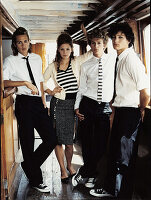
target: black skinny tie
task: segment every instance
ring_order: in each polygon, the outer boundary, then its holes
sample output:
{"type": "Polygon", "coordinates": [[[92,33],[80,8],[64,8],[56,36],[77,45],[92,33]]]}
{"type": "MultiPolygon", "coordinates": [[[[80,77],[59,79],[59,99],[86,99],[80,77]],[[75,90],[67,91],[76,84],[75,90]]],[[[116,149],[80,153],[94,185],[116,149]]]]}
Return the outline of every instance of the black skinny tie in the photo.
{"type": "Polygon", "coordinates": [[[117,70],[117,66],[118,58],[117,56],[115,65],[114,78],[114,89],[113,96],[112,103],[114,103],[114,101],[116,94],[116,82],[117,70]]]}
{"type": "Polygon", "coordinates": [[[35,85],[37,87],[34,79],[33,74],[31,70],[30,63],[29,65],[28,57],[23,57],[23,59],[26,59],[26,64],[28,69],[29,75],[33,85],[35,85]]]}

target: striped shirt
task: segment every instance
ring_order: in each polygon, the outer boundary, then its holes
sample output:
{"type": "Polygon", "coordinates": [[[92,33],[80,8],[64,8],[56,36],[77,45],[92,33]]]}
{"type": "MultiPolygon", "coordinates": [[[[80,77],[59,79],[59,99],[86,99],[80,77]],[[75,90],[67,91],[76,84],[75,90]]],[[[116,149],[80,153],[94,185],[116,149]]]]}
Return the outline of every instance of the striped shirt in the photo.
{"type": "Polygon", "coordinates": [[[57,72],[57,78],[56,78],[59,85],[63,88],[64,88],[65,92],[68,93],[77,93],[78,89],[78,86],[76,78],[73,73],[72,68],[70,63],[68,67],[65,71],[61,70],[58,69],[57,72]]]}

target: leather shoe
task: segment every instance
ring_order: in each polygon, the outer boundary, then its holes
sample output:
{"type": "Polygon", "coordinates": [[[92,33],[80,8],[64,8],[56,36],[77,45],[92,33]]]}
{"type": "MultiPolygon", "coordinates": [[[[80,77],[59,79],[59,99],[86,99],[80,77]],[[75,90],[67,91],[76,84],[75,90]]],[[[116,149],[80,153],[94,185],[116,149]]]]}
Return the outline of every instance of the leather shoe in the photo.
{"type": "Polygon", "coordinates": [[[67,178],[61,178],[61,182],[65,184],[67,184],[69,181],[69,177],[65,177],[67,178]]]}

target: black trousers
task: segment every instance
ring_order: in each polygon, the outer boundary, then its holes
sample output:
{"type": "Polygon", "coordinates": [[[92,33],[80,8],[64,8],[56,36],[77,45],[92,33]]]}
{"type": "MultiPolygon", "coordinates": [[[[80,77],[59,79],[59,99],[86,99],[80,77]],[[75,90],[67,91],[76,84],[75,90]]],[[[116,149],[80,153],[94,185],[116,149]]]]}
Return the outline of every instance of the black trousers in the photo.
{"type": "Polygon", "coordinates": [[[17,118],[18,124],[18,130],[20,141],[22,151],[24,160],[25,161],[21,163],[24,171],[29,180],[29,183],[34,186],[39,184],[43,182],[42,175],[42,173],[40,167],[55,147],[57,143],[56,135],[55,134],[53,130],[52,122],[49,116],[48,117],[48,112],[47,108],[45,109],[42,102],[41,97],[36,97],[24,95],[17,95],[16,99],[15,108],[15,113],[17,118]],[[42,140],[42,142],[34,152],[34,128],[36,129],[40,136],[42,140]]]}
{"type": "Polygon", "coordinates": [[[132,198],[135,170],[135,165],[137,154],[138,146],[137,139],[138,135],[138,131],[140,127],[141,121],[141,117],[140,110],[137,108],[121,107],[123,108],[115,108],[115,113],[113,123],[110,140],[109,151],[109,156],[108,165],[107,176],[105,182],[105,189],[120,199],[124,199],[128,200],[132,198]]]}
{"type": "Polygon", "coordinates": [[[82,149],[82,153],[84,164],[80,169],[79,173],[84,177],[96,177],[97,175],[97,166],[99,161],[104,154],[106,150],[108,138],[110,130],[110,119],[111,109],[109,105],[109,103],[104,103],[98,104],[98,102],[84,96],[80,104],[79,110],[81,114],[84,114],[84,120],[80,122],[79,133],[81,139],[82,149]]]}

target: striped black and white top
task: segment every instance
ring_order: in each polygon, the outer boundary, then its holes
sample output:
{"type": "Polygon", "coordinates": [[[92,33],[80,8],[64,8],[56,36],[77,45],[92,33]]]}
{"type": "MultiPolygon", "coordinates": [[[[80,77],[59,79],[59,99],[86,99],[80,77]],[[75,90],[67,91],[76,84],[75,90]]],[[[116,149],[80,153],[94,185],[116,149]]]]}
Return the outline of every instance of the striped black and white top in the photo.
{"type": "Polygon", "coordinates": [[[71,65],[71,64],[70,62],[68,67],[65,71],[63,70],[59,70],[59,66],[57,72],[57,77],[56,79],[59,85],[63,88],[64,88],[65,92],[69,94],[70,93],[77,93],[78,89],[78,86],[76,78],[73,73],[71,65]]]}

